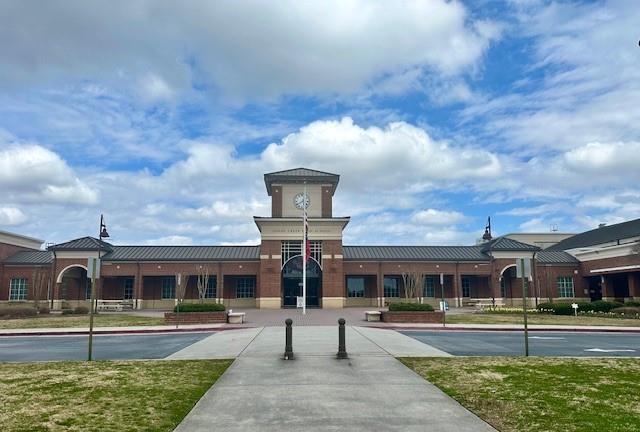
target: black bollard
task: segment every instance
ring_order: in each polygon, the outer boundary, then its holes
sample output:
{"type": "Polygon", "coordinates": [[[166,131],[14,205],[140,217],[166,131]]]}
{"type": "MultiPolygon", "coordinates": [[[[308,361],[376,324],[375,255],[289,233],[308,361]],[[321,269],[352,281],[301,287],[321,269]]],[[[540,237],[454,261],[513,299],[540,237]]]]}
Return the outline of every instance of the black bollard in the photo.
{"type": "Polygon", "coordinates": [[[339,325],[339,343],[337,357],[339,359],[345,359],[349,357],[346,350],[345,331],[345,322],[346,322],[344,318],[340,318],[338,321],[339,325]]]}
{"type": "Polygon", "coordinates": [[[289,318],[285,320],[286,327],[285,332],[285,345],[284,360],[293,360],[294,356],[292,346],[292,319],[289,318]]]}

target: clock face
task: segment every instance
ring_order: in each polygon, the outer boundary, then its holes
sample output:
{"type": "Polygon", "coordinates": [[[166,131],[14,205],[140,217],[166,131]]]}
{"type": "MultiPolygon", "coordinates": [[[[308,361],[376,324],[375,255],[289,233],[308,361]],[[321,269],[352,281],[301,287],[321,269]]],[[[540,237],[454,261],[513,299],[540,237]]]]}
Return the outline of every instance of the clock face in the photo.
{"type": "Polygon", "coordinates": [[[299,193],[294,196],[294,197],[293,201],[295,206],[300,209],[307,208],[308,208],[309,204],[310,204],[310,200],[308,195],[304,193],[299,193]]]}

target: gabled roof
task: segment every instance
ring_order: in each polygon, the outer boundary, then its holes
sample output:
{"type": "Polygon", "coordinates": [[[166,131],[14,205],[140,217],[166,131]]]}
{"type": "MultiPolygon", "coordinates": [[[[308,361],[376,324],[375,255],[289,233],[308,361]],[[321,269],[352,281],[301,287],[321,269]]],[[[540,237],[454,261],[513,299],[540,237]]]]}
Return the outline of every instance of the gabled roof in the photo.
{"type": "Polygon", "coordinates": [[[510,238],[504,237],[498,237],[482,245],[484,252],[493,251],[537,251],[541,249],[537,246],[536,246],[521,242],[510,238]]]}
{"type": "Polygon", "coordinates": [[[259,246],[115,246],[112,251],[103,257],[103,261],[154,261],[246,261],[259,260],[259,246]]]}
{"type": "Polygon", "coordinates": [[[29,265],[42,265],[51,264],[53,261],[53,254],[49,251],[30,250],[28,251],[20,251],[12,255],[5,259],[3,263],[7,265],[18,265],[22,264],[29,265]]]}
{"type": "Polygon", "coordinates": [[[580,234],[575,235],[560,242],[550,247],[551,250],[566,250],[618,241],[618,240],[640,236],[640,218],[634,220],[612,225],[600,227],[580,234]]]}
{"type": "Polygon", "coordinates": [[[576,264],[580,262],[578,260],[570,254],[563,251],[556,251],[547,249],[540,251],[536,254],[536,261],[542,264],[576,264]]]}
{"type": "Polygon", "coordinates": [[[264,174],[264,179],[268,194],[270,197],[272,194],[271,184],[287,183],[286,184],[296,183],[323,184],[328,184],[332,186],[331,194],[334,193],[339,181],[339,175],[321,171],[301,167],[298,168],[264,174]]]}
{"type": "Polygon", "coordinates": [[[104,241],[91,237],[87,236],[69,241],[64,243],[56,244],[48,248],[48,250],[57,251],[95,251],[99,250],[104,251],[109,251],[113,249],[113,245],[104,241]]]}
{"type": "Polygon", "coordinates": [[[361,261],[371,260],[376,261],[489,261],[490,257],[482,252],[482,247],[478,246],[343,246],[343,252],[344,260],[361,261]]]}

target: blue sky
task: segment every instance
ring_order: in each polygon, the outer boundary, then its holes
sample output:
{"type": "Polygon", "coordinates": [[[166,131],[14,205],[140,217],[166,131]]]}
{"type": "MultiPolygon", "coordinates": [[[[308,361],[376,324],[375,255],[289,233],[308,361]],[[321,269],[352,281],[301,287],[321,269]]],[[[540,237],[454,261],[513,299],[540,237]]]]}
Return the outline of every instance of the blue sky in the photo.
{"type": "Polygon", "coordinates": [[[0,136],[0,229],[58,242],[95,233],[100,213],[104,213],[115,244],[257,244],[260,236],[250,216],[268,216],[270,208],[262,177],[267,172],[302,166],[341,174],[341,182],[335,197],[334,215],[353,217],[345,232],[346,244],[471,244],[482,234],[487,216],[491,216],[495,233],[558,230],[571,233],[640,216],[640,32],[640,9],[635,1],[557,2],[531,0],[384,2],[356,0],[319,2],[95,2],[0,2],[0,136]]]}

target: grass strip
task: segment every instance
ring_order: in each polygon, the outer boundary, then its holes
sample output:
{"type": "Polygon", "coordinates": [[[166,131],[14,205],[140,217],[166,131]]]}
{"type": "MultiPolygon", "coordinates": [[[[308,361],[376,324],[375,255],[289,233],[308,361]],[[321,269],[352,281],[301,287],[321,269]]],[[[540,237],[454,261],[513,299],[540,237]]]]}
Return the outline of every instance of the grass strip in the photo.
{"type": "Polygon", "coordinates": [[[6,363],[0,363],[0,430],[4,432],[49,431],[172,431],[231,363],[231,360],[195,360],[190,361],[106,361],[90,362],[6,363]]]}
{"type": "MultiPolygon", "coordinates": [[[[43,315],[33,318],[14,319],[0,320],[0,329],[16,329],[39,328],[62,328],[85,327],[89,327],[89,315],[52,315],[43,315]]],[[[165,325],[164,319],[160,317],[150,317],[122,314],[100,314],[94,315],[94,326],[99,327],[147,326],[156,325],[165,325]]]]}
{"type": "MultiPolygon", "coordinates": [[[[611,326],[634,327],[640,327],[640,320],[636,319],[627,319],[602,317],[580,316],[576,317],[572,316],[551,315],[545,314],[528,314],[528,324],[547,325],[558,325],[611,326]]],[[[473,313],[468,313],[464,314],[451,314],[446,317],[447,323],[474,324],[523,324],[523,318],[522,313],[511,314],[473,313]]]]}
{"type": "Polygon", "coordinates": [[[502,432],[585,431],[632,432],[640,429],[640,359],[622,358],[557,358],[466,357],[462,358],[400,358],[403,363],[502,432]]]}

